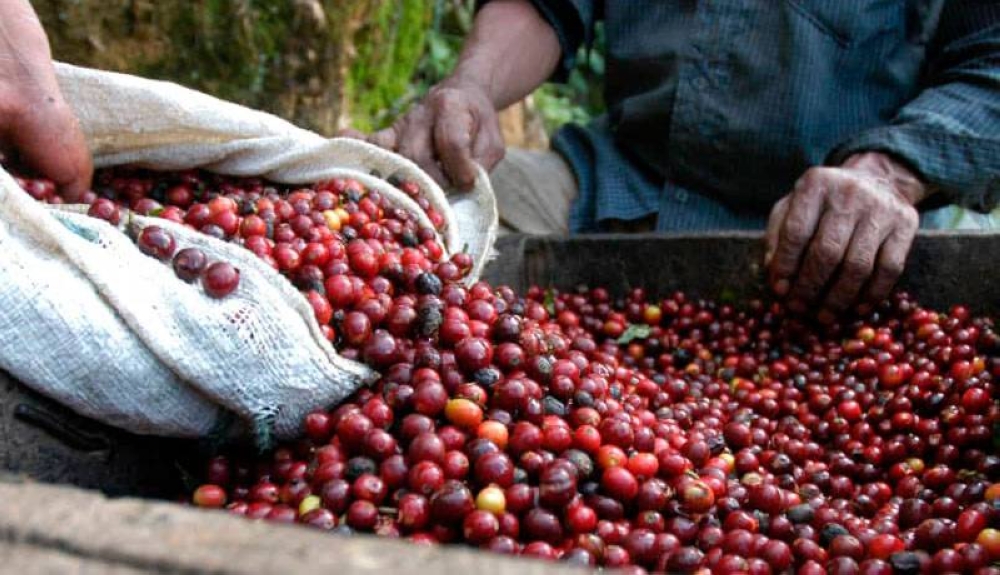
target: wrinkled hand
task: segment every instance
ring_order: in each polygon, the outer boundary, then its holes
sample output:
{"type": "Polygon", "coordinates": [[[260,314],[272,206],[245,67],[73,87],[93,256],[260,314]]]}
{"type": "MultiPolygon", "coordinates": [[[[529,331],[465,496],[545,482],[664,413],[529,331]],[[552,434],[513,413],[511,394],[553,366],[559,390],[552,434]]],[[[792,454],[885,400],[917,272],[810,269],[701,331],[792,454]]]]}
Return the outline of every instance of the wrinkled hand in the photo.
{"type": "Polygon", "coordinates": [[[442,185],[450,184],[461,190],[470,190],[475,184],[477,163],[489,170],[504,157],[504,147],[497,112],[487,95],[476,86],[443,83],[432,88],[426,97],[390,127],[367,138],[370,142],[410,158],[442,185]]]}
{"type": "Polygon", "coordinates": [[[874,303],[886,297],[901,274],[918,226],[918,213],[914,205],[927,196],[927,189],[910,171],[883,153],[867,153],[851,156],[841,167],[816,167],[807,171],[796,184],[793,192],[778,202],[771,212],[766,236],[767,248],[764,264],[768,267],[770,284],[777,295],[786,297],[790,309],[801,312],[819,303],[819,320],[831,322],[835,315],[859,303],[874,303]]]}
{"type": "Polygon", "coordinates": [[[63,97],[57,82],[45,33],[29,4],[23,0],[14,0],[0,5],[0,144],[8,151],[16,152],[24,163],[55,182],[65,199],[75,202],[89,187],[92,174],[91,157],[77,119],[63,97]]]}

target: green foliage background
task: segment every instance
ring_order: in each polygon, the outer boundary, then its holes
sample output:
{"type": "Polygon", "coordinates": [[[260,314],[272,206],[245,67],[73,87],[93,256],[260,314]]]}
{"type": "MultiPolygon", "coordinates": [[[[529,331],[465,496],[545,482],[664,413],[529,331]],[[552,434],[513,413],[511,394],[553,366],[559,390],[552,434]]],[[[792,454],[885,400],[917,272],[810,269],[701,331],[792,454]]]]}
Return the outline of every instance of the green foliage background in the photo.
{"type": "MultiPolygon", "coordinates": [[[[427,34],[423,53],[407,88],[391,106],[372,118],[373,123],[383,127],[425,93],[432,86],[447,76],[455,65],[464,39],[471,29],[474,16],[474,0],[436,0],[432,24],[427,34]]],[[[591,50],[581,50],[576,66],[565,83],[544,85],[534,95],[535,106],[549,132],[568,122],[584,123],[604,110],[601,82],[604,72],[603,41],[603,30],[598,28],[595,44],[591,50]]]]}

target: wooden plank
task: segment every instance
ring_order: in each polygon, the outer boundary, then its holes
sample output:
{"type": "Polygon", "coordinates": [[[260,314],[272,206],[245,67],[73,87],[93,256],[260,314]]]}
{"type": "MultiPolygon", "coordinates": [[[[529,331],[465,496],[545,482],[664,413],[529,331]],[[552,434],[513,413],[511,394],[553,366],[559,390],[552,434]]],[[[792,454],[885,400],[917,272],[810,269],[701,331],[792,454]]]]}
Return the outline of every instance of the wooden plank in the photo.
{"type": "Polygon", "coordinates": [[[148,572],[127,566],[111,564],[99,559],[77,556],[25,543],[21,544],[0,541],[0,563],[3,567],[2,571],[7,573],[51,575],[65,575],[71,573],[83,575],[141,575],[148,572]]]}
{"type": "MultiPolygon", "coordinates": [[[[497,246],[501,254],[486,271],[485,279],[498,283],[505,283],[522,290],[533,284],[567,290],[582,284],[605,287],[615,294],[622,294],[633,287],[643,287],[652,295],[665,295],[678,290],[705,297],[734,297],[740,299],[764,295],[763,244],[762,234],[757,232],[729,232],[724,233],[599,235],[584,235],[569,237],[540,237],[506,236],[497,246]]],[[[911,292],[925,306],[942,311],[957,303],[967,304],[974,312],[995,315],[1000,313],[1000,300],[996,296],[996,286],[1000,285],[1000,267],[996,263],[996,254],[1000,252],[1000,233],[959,231],[920,232],[913,245],[906,268],[898,287],[911,292]]]]}
{"type": "Polygon", "coordinates": [[[85,566],[99,566],[141,573],[207,573],[230,574],[317,573],[348,573],[352,575],[389,575],[419,573],[494,575],[559,575],[582,572],[565,564],[538,561],[481,552],[465,547],[425,546],[370,536],[342,537],[300,526],[275,525],[178,505],[130,498],[110,499],[88,490],[0,479],[0,553],[26,567],[18,573],[51,573],[50,567],[74,560],[85,566]],[[44,557],[36,568],[26,559],[44,557]]]}

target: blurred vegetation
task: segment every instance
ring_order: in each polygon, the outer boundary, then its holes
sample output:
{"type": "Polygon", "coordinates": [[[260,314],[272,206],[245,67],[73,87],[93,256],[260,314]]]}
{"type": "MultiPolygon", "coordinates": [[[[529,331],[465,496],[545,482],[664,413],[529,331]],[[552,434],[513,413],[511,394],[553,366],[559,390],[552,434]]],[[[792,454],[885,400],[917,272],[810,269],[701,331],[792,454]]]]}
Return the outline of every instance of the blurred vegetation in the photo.
{"type": "Polygon", "coordinates": [[[190,0],[36,0],[32,1],[49,36],[55,58],[69,63],[172,81],[258,109],[269,111],[307,128],[330,135],[349,122],[366,129],[373,118],[398,100],[407,90],[410,77],[422,56],[436,0],[190,0]]]}
{"type": "MultiPolygon", "coordinates": [[[[36,0],[32,1],[50,37],[55,58],[71,63],[174,81],[229,100],[277,114],[301,126],[329,135],[348,125],[364,131],[385,127],[452,70],[474,16],[474,0],[193,0],[185,2],[161,0],[36,0]]],[[[602,110],[600,82],[604,64],[599,37],[594,51],[580,54],[577,67],[565,84],[547,85],[534,94],[534,109],[549,132],[565,122],[584,122],[602,110]]]]}
{"type": "Polygon", "coordinates": [[[390,111],[398,110],[399,100],[410,92],[411,74],[421,61],[430,35],[428,29],[436,0],[421,2],[385,2],[365,24],[356,42],[357,58],[347,77],[347,91],[357,97],[350,103],[353,128],[366,131],[384,126],[394,115],[390,111]]]}

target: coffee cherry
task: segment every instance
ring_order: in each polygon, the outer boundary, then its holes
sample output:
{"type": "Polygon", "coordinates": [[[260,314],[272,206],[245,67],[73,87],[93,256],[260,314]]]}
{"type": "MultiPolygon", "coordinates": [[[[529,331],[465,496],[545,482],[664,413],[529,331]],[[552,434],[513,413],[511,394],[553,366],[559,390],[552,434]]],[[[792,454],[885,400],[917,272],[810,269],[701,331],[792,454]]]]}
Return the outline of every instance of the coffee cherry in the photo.
{"type": "Polygon", "coordinates": [[[463,522],[465,517],[475,509],[474,501],[470,491],[465,485],[458,481],[450,480],[434,493],[430,501],[432,519],[446,525],[452,525],[463,522]]]}
{"type": "Polygon", "coordinates": [[[463,535],[466,540],[474,544],[481,544],[490,540],[498,535],[500,528],[498,519],[493,513],[482,510],[472,510],[465,518],[463,524],[463,535]]]}
{"type": "Polygon", "coordinates": [[[119,225],[121,218],[121,208],[109,199],[101,198],[97,198],[90,206],[87,212],[88,216],[104,220],[114,226],[119,225]]]}
{"type": "Polygon", "coordinates": [[[207,295],[214,298],[222,298],[228,296],[238,288],[240,279],[240,273],[238,269],[226,262],[214,262],[206,267],[201,276],[201,283],[207,295]]]}
{"type": "Polygon", "coordinates": [[[483,420],[483,412],[481,408],[473,402],[467,399],[459,398],[448,400],[445,408],[445,417],[454,424],[460,427],[471,430],[478,429],[483,420]]]}
{"type": "Polygon", "coordinates": [[[711,509],[715,501],[714,494],[710,488],[704,483],[700,481],[690,481],[682,490],[680,494],[681,500],[686,509],[692,513],[704,513],[711,509]]]}
{"type": "Polygon", "coordinates": [[[475,503],[477,508],[486,511],[496,514],[503,514],[506,508],[506,498],[503,489],[496,486],[490,486],[481,490],[476,497],[475,503]]]}
{"type": "Polygon", "coordinates": [[[633,474],[623,467],[617,466],[606,469],[603,474],[601,483],[603,488],[609,495],[621,501],[628,502],[635,498],[639,490],[639,485],[633,474]]]}
{"type": "Polygon", "coordinates": [[[184,248],[176,253],[173,259],[172,266],[177,277],[188,283],[194,282],[201,276],[208,264],[208,259],[204,252],[197,248],[184,248]]]}
{"type": "Polygon", "coordinates": [[[458,363],[465,373],[473,373],[478,370],[488,367],[492,359],[493,352],[491,344],[483,338],[470,337],[464,339],[457,344],[455,350],[455,356],[458,363]]]}
{"type": "Polygon", "coordinates": [[[137,237],[136,243],[142,253],[163,261],[169,260],[174,254],[176,245],[173,236],[168,232],[159,226],[151,225],[142,229],[139,233],[137,237]]]}
{"type": "Polygon", "coordinates": [[[378,509],[372,502],[365,500],[356,500],[349,507],[346,514],[346,523],[353,529],[364,531],[369,531],[375,528],[378,518],[378,509]]]}
{"type": "Polygon", "coordinates": [[[575,468],[554,464],[548,466],[541,474],[539,480],[539,503],[548,509],[558,510],[568,505],[577,494],[577,484],[575,468]]]}
{"type": "Polygon", "coordinates": [[[226,494],[224,489],[216,485],[206,484],[197,488],[192,496],[192,500],[195,505],[199,507],[212,508],[220,508],[224,506],[226,502],[226,494]]]}

